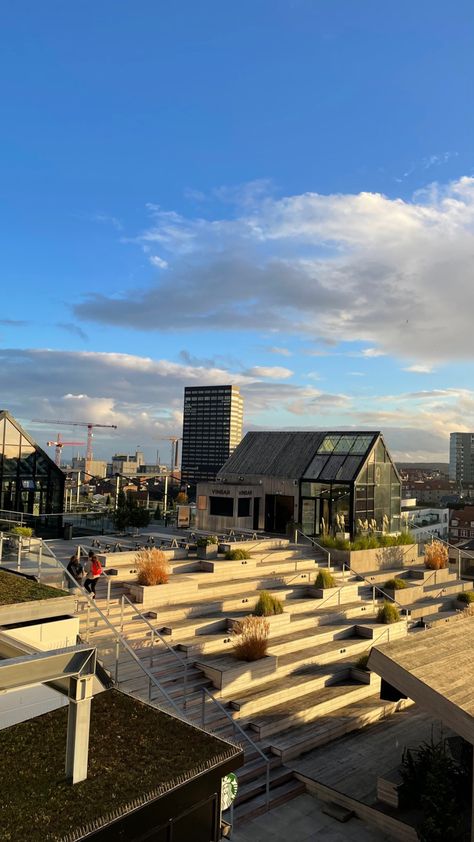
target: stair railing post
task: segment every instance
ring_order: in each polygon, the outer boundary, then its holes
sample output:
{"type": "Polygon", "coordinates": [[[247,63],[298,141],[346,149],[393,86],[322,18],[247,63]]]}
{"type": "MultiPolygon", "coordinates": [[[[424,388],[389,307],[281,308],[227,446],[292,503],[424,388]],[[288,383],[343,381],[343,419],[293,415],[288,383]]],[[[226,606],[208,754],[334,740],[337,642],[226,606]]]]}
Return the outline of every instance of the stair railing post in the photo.
{"type": "Polygon", "coordinates": [[[3,554],[3,547],[4,535],[2,530],[0,533],[0,563],[2,562],[3,554]]]}
{"type": "Polygon", "coordinates": [[[121,602],[120,623],[120,629],[122,634],[123,634],[124,616],[124,605],[125,599],[124,601],[124,596],[122,593],[121,602]]]}
{"type": "Polygon", "coordinates": [[[109,616],[110,612],[110,605],[111,591],[112,581],[111,576],[107,577],[107,603],[106,601],[107,607],[107,616],[109,616]]]}
{"type": "Polygon", "coordinates": [[[270,794],[270,764],[269,760],[267,760],[266,769],[266,808],[267,812],[269,810],[270,794]]]}
{"type": "Polygon", "coordinates": [[[184,665],[183,688],[183,709],[185,712],[187,705],[187,690],[188,678],[187,673],[188,665],[186,661],[184,665]]]}
{"type": "Polygon", "coordinates": [[[17,559],[17,570],[20,571],[21,567],[21,562],[22,542],[22,537],[21,534],[18,538],[17,559]]]}
{"type": "Polygon", "coordinates": [[[150,668],[154,667],[153,666],[153,662],[154,642],[154,629],[152,629],[151,632],[151,641],[150,660],[150,668]]]}
{"type": "Polygon", "coordinates": [[[459,548],[457,552],[458,572],[458,580],[461,580],[461,551],[459,548]]]}
{"type": "Polygon", "coordinates": [[[116,638],[115,647],[115,683],[118,688],[119,682],[119,664],[120,646],[120,642],[119,638],[116,638]]]}
{"type": "Polygon", "coordinates": [[[90,603],[89,599],[87,599],[87,603],[86,622],[86,641],[89,642],[90,619],[90,603]]]}
{"type": "Polygon", "coordinates": [[[330,572],[331,568],[331,555],[329,551],[328,552],[328,569],[330,572]]]}
{"type": "Polygon", "coordinates": [[[372,603],[373,611],[375,611],[375,586],[373,586],[372,589],[372,603]]]}
{"type": "Polygon", "coordinates": [[[37,577],[38,575],[38,581],[42,580],[41,579],[42,558],[42,542],[41,542],[38,549],[38,572],[37,577]]]}

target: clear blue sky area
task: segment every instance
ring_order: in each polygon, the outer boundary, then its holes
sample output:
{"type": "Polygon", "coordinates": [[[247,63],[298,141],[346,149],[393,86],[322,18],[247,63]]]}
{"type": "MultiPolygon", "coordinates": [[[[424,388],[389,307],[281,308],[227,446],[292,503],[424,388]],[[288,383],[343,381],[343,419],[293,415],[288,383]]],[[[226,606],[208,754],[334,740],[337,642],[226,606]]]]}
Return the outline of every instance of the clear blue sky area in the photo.
{"type": "MultiPolygon", "coordinates": [[[[474,225],[473,139],[474,9],[472,2],[349,0],[160,0],[73,2],[4,2],[0,26],[0,277],[1,281],[0,340],[2,403],[27,422],[37,416],[118,421],[118,438],[97,443],[97,453],[147,440],[153,453],[159,436],[179,431],[183,386],[190,382],[241,382],[248,426],[367,426],[385,429],[391,448],[405,458],[446,457],[450,429],[474,429],[473,356],[466,314],[447,316],[453,297],[461,296],[467,313],[474,303],[471,239],[474,225]]],[[[36,434],[41,441],[59,430],[38,427],[36,434]]]]}

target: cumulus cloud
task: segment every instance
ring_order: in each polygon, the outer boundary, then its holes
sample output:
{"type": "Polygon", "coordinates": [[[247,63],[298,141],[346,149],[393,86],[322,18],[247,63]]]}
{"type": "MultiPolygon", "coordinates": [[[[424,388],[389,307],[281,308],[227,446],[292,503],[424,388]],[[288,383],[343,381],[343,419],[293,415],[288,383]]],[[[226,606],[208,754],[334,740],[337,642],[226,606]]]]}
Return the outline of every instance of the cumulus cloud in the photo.
{"type": "Polygon", "coordinates": [[[267,366],[254,366],[245,372],[251,377],[275,379],[279,380],[288,378],[292,376],[294,372],[286,367],[274,366],[275,367],[267,366]]]}
{"type": "Polygon", "coordinates": [[[433,367],[429,365],[419,364],[414,364],[403,369],[403,370],[410,373],[416,373],[429,374],[433,372],[433,367]]]}
{"type": "Polygon", "coordinates": [[[151,330],[202,328],[268,330],[295,333],[312,340],[368,342],[364,356],[391,354],[428,364],[443,359],[472,358],[471,318],[474,302],[472,277],[474,214],[474,178],[464,177],[445,186],[432,185],[408,201],[371,193],[326,195],[308,193],[278,199],[254,190],[250,202],[241,204],[232,219],[187,217],[149,205],[150,224],[135,240],[142,248],[155,249],[166,255],[169,269],[149,290],[132,290],[121,298],[92,293],[76,306],[76,314],[84,319],[151,330]],[[463,301],[463,307],[452,309],[452,300],[463,301]]]}
{"type": "Polygon", "coordinates": [[[269,346],[265,349],[273,354],[287,357],[292,356],[292,353],[288,348],[280,346],[269,346]]]}

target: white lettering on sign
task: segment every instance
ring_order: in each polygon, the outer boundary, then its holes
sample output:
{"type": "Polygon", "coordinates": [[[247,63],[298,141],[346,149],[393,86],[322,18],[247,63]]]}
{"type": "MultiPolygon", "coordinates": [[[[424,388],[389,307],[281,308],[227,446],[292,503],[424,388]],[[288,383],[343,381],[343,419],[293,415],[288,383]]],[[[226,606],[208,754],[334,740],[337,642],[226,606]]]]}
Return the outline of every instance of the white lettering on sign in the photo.
{"type": "Polygon", "coordinates": [[[230,490],[219,487],[219,488],[215,489],[211,489],[211,494],[214,495],[219,496],[230,495],[230,490]]]}
{"type": "Polygon", "coordinates": [[[253,492],[252,490],[244,489],[240,490],[239,489],[238,496],[252,496],[253,492]]]}

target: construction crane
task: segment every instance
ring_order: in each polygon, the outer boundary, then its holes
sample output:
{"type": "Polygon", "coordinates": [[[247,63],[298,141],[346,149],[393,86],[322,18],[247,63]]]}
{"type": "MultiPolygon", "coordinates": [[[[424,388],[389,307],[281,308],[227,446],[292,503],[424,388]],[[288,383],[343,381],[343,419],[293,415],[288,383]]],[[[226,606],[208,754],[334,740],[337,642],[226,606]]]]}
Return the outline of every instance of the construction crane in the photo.
{"type": "Polygon", "coordinates": [[[93,457],[92,447],[93,429],[95,427],[117,429],[117,425],[111,424],[104,424],[88,422],[62,421],[33,419],[33,422],[45,424],[56,424],[59,426],[74,426],[87,427],[87,446],[85,467],[87,472],[93,457]]]}
{"type": "Polygon", "coordinates": [[[175,470],[178,466],[178,461],[179,441],[182,441],[182,438],[174,436],[167,437],[160,437],[155,440],[162,441],[166,440],[171,442],[171,458],[170,469],[171,471],[175,470]]]}
{"type": "Polygon", "coordinates": [[[66,446],[82,446],[86,444],[85,442],[79,442],[63,441],[59,432],[56,441],[48,441],[46,446],[50,447],[55,446],[55,463],[59,468],[61,464],[62,447],[66,446]]]}

